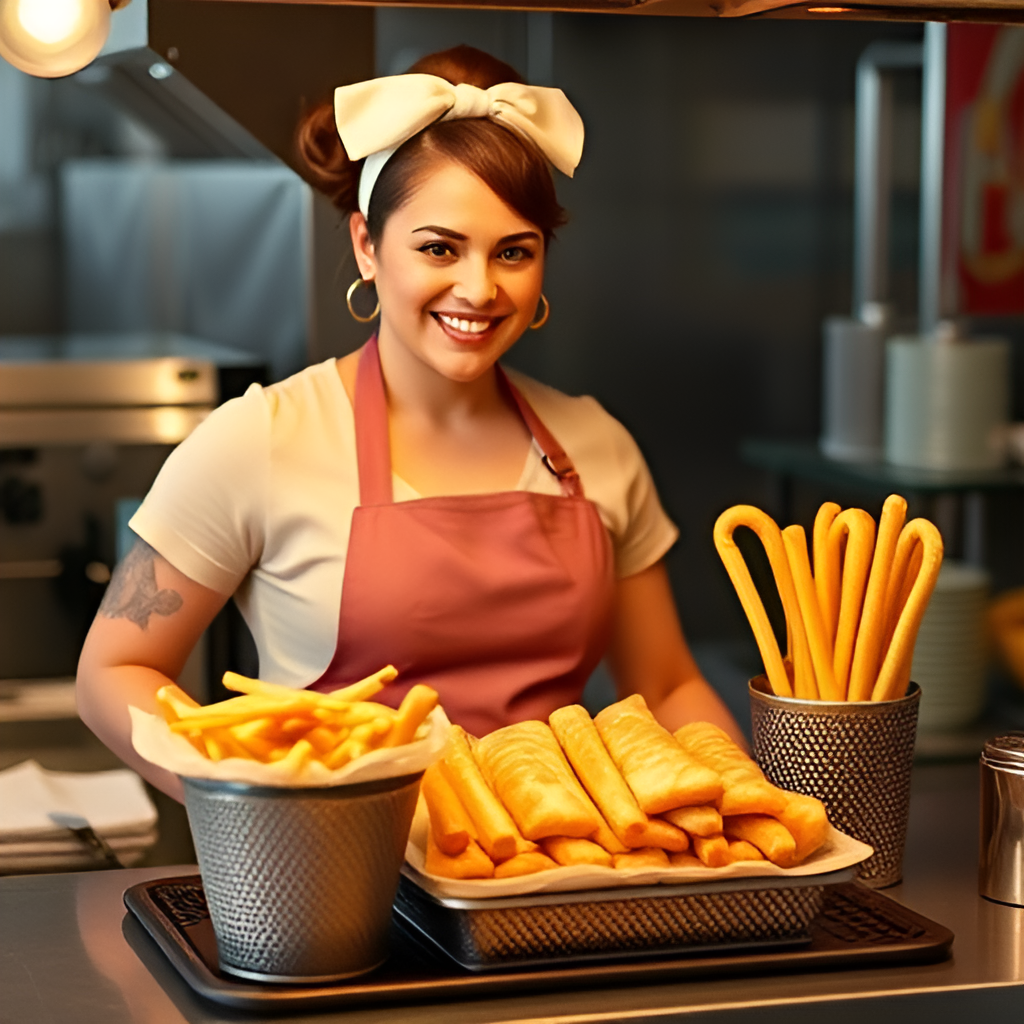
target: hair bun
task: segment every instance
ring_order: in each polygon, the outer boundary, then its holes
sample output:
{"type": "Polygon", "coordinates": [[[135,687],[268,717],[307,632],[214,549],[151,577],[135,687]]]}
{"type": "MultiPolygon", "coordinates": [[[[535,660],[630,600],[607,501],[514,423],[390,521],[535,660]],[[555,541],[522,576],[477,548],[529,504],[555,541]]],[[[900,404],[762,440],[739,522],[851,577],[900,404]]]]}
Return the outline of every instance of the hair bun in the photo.
{"type": "Polygon", "coordinates": [[[362,161],[352,162],[345,151],[336,127],[333,103],[329,101],[313,106],[303,114],[297,129],[296,146],[306,180],[330,199],[334,205],[346,213],[357,209],[358,184],[362,161]]]}

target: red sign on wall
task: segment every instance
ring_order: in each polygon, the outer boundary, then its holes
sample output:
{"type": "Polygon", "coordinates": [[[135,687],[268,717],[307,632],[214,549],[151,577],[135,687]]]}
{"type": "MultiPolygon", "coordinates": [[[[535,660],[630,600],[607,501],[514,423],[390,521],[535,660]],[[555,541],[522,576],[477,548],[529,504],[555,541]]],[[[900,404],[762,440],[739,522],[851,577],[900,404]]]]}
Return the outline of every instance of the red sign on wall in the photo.
{"type": "Polygon", "coordinates": [[[973,24],[952,24],[948,26],[945,173],[944,293],[950,314],[989,315],[1024,314],[1024,28],[973,24]]]}

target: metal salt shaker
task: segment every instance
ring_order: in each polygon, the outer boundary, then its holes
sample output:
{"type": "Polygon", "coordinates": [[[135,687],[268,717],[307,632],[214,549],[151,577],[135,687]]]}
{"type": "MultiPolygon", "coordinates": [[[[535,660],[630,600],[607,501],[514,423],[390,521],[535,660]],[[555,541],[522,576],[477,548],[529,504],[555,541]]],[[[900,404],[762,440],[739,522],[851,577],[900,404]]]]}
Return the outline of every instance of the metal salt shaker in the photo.
{"type": "Polygon", "coordinates": [[[981,804],[979,882],[980,895],[993,901],[1024,907],[1024,732],[1012,732],[987,741],[981,756],[981,804]]]}

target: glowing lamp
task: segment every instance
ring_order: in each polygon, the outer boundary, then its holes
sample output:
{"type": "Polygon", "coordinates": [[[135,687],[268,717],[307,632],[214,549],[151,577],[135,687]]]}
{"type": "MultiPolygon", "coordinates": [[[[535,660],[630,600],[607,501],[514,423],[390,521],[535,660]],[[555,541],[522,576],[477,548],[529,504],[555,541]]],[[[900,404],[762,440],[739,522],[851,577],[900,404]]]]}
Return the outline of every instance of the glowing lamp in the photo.
{"type": "Polygon", "coordinates": [[[109,32],[111,8],[122,4],[108,0],[0,0],[0,56],[19,69],[34,76],[50,78],[61,77],[78,71],[88,64],[100,53],[109,32]]]}

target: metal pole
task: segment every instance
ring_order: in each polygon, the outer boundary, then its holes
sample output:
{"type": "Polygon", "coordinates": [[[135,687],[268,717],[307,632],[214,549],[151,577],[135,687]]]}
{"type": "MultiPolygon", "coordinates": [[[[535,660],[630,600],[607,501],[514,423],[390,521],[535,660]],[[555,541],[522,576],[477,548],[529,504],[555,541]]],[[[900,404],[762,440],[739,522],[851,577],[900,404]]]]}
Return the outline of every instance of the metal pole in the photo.
{"type": "Polygon", "coordinates": [[[869,45],[858,60],[856,83],[856,142],[855,165],[853,318],[867,322],[873,319],[872,309],[888,299],[889,232],[891,182],[893,86],[891,72],[922,67],[923,47],[919,44],[880,41],[869,45]]]}
{"type": "Polygon", "coordinates": [[[923,90],[920,209],[919,293],[919,332],[924,337],[934,336],[941,319],[941,259],[946,73],[946,51],[947,31],[945,23],[928,23],[925,28],[923,90]]]}

